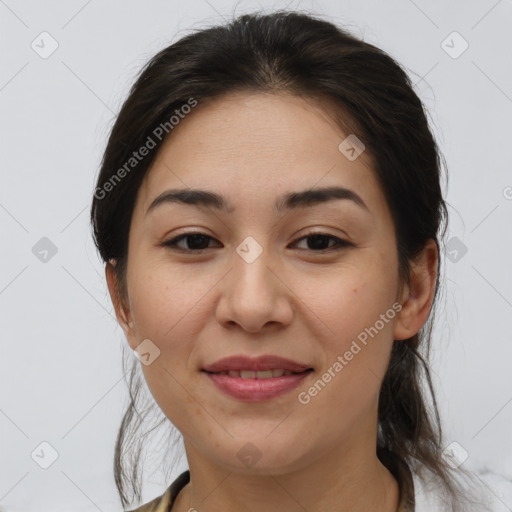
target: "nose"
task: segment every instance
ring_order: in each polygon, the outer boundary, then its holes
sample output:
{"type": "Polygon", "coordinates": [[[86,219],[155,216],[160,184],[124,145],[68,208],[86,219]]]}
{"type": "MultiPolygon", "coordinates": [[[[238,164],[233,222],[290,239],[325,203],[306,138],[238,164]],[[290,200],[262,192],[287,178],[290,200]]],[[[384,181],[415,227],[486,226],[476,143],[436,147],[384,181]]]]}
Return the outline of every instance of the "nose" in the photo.
{"type": "Polygon", "coordinates": [[[294,296],[293,292],[283,279],[282,272],[279,272],[279,265],[268,257],[268,251],[263,250],[255,259],[245,258],[236,253],[232,257],[233,268],[220,283],[221,295],[217,308],[216,315],[219,323],[228,328],[237,325],[249,333],[255,333],[272,328],[283,328],[292,321],[294,296]]]}

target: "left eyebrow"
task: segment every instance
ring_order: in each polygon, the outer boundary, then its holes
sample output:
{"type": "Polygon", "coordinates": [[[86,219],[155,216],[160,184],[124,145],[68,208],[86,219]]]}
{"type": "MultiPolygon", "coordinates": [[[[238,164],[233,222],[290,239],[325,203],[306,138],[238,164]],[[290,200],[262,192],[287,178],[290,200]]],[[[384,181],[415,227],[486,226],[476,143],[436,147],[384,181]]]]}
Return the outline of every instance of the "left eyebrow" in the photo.
{"type": "MultiPolygon", "coordinates": [[[[297,192],[289,192],[279,197],[276,201],[274,205],[276,212],[295,209],[301,207],[309,207],[335,200],[348,200],[369,212],[369,208],[360,196],[352,190],[342,187],[327,187],[323,188],[311,189],[297,192]]],[[[235,211],[235,209],[226,197],[211,191],[196,189],[171,189],[165,191],[154,199],[146,211],[146,215],[160,205],[167,203],[178,203],[205,207],[218,210],[222,210],[228,213],[235,211]]]]}

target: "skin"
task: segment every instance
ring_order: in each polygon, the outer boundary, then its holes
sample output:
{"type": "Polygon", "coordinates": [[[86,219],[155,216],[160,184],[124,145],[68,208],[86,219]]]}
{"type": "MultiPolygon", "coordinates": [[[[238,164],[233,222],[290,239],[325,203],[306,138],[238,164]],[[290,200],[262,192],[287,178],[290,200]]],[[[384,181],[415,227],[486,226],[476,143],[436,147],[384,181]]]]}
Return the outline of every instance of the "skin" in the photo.
{"type": "MultiPolygon", "coordinates": [[[[389,360],[393,341],[406,339],[418,332],[428,318],[435,289],[438,254],[432,239],[412,267],[412,283],[400,290],[394,226],[386,200],[374,176],[368,151],[351,162],[337,148],[346,136],[318,103],[283,94],[237,93],[199,105],[170,133],[139,190],[130,228],[126,298],[119,295],[112,261],[106,267],[106,279],[120,325],[132,350],[149,338],[161,352],[150,365],[141,365],[149,389],[165,415],[182,433],[192,480],[180,493],[172,511],[183,512],[192,507],[200,511],[365,511],[396,512],[398,504],[398,483],[376,456],[378,394],[389,360]],[[245,403],[226,396],[200,371],[203,365],[240,352],[248,355],[275,354],[308,364],[315,369],[295,390],[265,402],[245,403]],[[345,186],[361,196],[369,212],[347,200],[337,200],[277,215],[273,210],[274,200],[283,193],[333,185],[345,186]],[[372,325],[398,301],[403,307],[307,405],[297,401],[298,393],[308,390],[366,328],[372,325]],[[230,213],[184,204],[164,204],[145,214],[153,199],[168,188],[203,188],[225,195],[236,209],[230,213]],[[194,253],[193,241],[182,240],[178,246],[190,249],[189,255],[161,245],[182,233],[196,231],[212,236],[194,253]],[[322,252],[304,237],[315,230],[348,241],[352,245],[322,252]],[[234,250],[249,235],[264,249],[256,260],[249,264],[234,250]],[[236,455],[248,441],[256,446],[262,458],[248,468],[236,455]]],[[[324,247],[332,247],[335,241],[327,237],[324,247]]]]}

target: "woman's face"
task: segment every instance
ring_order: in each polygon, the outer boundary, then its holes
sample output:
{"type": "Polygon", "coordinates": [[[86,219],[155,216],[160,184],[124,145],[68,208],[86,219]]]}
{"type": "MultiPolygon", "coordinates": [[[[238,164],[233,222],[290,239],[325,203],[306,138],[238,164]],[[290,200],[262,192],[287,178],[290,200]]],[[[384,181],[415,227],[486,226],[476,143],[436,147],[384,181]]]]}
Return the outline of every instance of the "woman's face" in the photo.
{"type": "Polygon", "coordinates": [[[270,471],[273,475],[297,469],[332,454],[338,456],[365,449],[375,451],[378,394],[389,360],[393,339],[399,339],[398,264],[394,227],[388,206],[372,171],[368,153],[349,150],[346,137],[318,105],[292,96],[264,94],[235,94],[197,107],[174,127],[139,190],[130,230],[127,273],[126,336],[133,350],[144,341],[141,365],[149,388],[165,415],[182,432],[188,453],[232,470],[270,471]],[[203,368],[234,354],[255,358],[262,355],[280,356],[314,369],[298,376],[258,376],[273,380],[282,392],[273,394],[268,380],[260,384],[232,376],[214,377],[241,391],[236,396],[223,391],[203,368]],[[218,209],[214,203],[194,203],[169,200],[150,208],[154,200],[166,192],[179,189],[206,191],[222,197],[229,207],[218,209]],[[349,195],[331,196],[315,192],[338,186],[351,191],[349,195]],[[203,237],[180,238],[173,246],[164,244],[186,233],[201,233],[203,237]],[[300,196],[287,207],[282,199],[292,192],[300,196]],[[253,389],[260,385],[263,391],[259,394],[253,389]]]}

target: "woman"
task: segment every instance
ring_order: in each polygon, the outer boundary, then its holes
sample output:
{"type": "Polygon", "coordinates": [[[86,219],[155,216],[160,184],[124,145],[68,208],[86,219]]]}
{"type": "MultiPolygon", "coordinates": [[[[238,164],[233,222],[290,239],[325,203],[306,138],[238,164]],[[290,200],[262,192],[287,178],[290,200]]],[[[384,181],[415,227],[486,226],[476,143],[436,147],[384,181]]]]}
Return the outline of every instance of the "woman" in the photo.
{"type": "Polygon", "coordinates": [[[421,103],[403,69],[383,51],[316,17],[282,11],[267,15],[244,15],[227,25],[201,30],[180,40],[152,58],[135,83],[115,122],[103,159],[91,211],[95,242],[106,267],[106,278],[118,320],[140,363],[135,358],[130,381],[131,402],[123,420],[116,445],[115,476],[123,507],[128,506],[127,483],[140,500],[138,457],[146,439],[137,405],[141,383],[137,373],[139,367],[166,425],[174,425],[182,436],[189,468],[162,495],[136,510],[180,511],[353,511],[406,512],[459,511],[486,510],[482,495],[471,496],[461,477],[470,478],[444,450],[437,407],[426,360],[440,273],[440,247],[446,211],[440,185],[441,157],[421,103]],[[132,467],[126,467],[125,454],[132,455],[132,467]]]}

